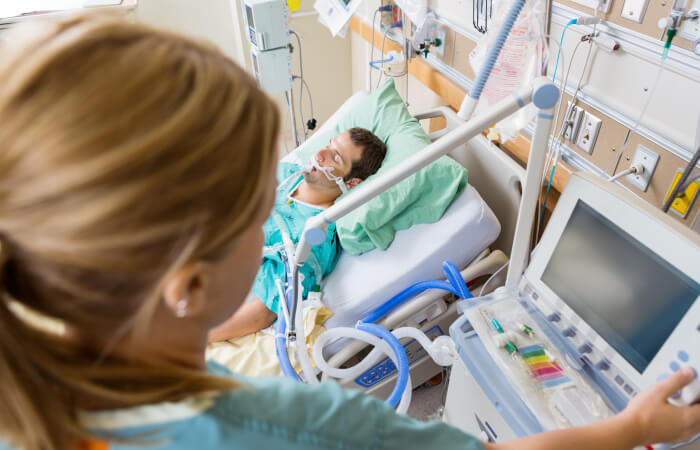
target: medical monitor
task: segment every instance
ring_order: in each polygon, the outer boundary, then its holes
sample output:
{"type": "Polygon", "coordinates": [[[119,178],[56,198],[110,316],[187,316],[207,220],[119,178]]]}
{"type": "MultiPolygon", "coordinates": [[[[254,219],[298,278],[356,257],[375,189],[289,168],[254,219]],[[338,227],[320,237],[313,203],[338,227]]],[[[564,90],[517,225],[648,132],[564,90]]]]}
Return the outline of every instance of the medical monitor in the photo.
{"type": "Polygon", "coordinates": [[[586,175],[572,177],[553,214],[547,229],[526,273],[525,277],[537,293],[543,311],[580,353],[604,373],[627,394],[631,395],[685,364],[700,368],[700,237],[651,206],[611,183],[586,175]]]}
{"type": "Polygon", "coordinates": [[[542,281],[569,306],[639,372],[643,372],[681,319],[687,312],[700,293],[700,285],[645,246],[580,199],[574,208],[567,224],[542,274],[542,281]]]}

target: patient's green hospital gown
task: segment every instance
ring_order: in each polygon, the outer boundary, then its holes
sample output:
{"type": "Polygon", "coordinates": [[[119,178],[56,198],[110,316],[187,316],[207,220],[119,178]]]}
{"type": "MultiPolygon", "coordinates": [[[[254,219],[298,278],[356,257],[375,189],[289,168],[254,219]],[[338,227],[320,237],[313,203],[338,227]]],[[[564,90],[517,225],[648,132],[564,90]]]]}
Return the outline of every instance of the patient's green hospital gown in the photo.
{"type": "MultiPolygon", "coordinates": [[[[323,211],[321,208],[292,199],[291,195],[303,179],[301,172],[302,167],[296,164],[281,162],[277,169],[278,188],[272,214],[264,224],[263,229],[265,236],[265,247],[262,264],[251,291],[272,311],[278,313],[279,299],[276,279],[284,280],[284,265],[280,252],[283,246],[282,227],[286,229],[294,243],[298,242],[307,219],[323,211]]],[[[327,238],[323,244],[314,246],[306,263],[300,270],[303,288],[303,299],[308,293],[316,284],[320,284],[320,277],[328,275],[337,263],[341,250],[335,230],[335,224],[328,226],[327,238]]]]}

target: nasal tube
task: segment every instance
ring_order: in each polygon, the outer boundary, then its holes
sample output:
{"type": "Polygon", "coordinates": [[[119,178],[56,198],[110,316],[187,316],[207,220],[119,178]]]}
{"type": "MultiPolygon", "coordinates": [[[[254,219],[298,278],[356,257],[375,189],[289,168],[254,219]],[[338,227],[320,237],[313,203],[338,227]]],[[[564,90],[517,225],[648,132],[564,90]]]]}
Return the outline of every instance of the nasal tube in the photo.
{"type": "Polygon", "coordinates": [[[332,173],[333,167],[325,167],[321,166],[315,158],[312,158],[307,166],[305,167],[304,172],[308,173],[314,168],[318,170],[325,175],[327,179],[337,184],[343,194],[345,194],[348,190],[343,179],[337,176],[332,173]]]}

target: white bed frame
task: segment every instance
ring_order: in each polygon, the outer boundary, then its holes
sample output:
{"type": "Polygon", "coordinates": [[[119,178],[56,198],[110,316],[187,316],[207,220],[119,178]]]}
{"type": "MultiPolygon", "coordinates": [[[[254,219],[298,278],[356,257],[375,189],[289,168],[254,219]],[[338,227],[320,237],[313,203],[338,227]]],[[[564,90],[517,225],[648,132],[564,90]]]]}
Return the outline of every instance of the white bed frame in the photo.
{"type": "MultiPolygon", "coordinates": [[[[483,136],[480,135],[450,151],[449,156],[468,168],[469,183],[474,187],[497,216],[502,228],[501,233],[495,242],[461,270],[462,277],[467,282],[483,276],[492,274],[506,263],[512,245],[526,170],[483,136]]],[[[426,291],[390,313],[378,324],[390,330],[403,326],[411,326],[426,332],[437,327],[447,334],[450,325],[458,318],[457,306],[451,294],[435,289],[426,291]]],[[[446,107],[441,107],[416,115],[418,121],[441,117],[446,120],[447,128],[428,135],[433,142],[464,123],[454,111],[446,107]]],[[[415,388],[439,373],[441,369],[427,355],[411,365],[411,379],[415,388]]],[[[329,363],[336,367],[351,363],[366,351],[367,346],[364,342],[353,341],[329,359],[329,363]]],[[[344,387],[364,389],[371,394],[384,398],[390,394],[396,379],[395,373],[366,389],[353,381],[342,381],[344,387]]],[[[490,282],[486,293],[505,283],[505,271],[490,282]]],[[[476,285],[471,289],[477,293],[482,285],[476,285]]]]}

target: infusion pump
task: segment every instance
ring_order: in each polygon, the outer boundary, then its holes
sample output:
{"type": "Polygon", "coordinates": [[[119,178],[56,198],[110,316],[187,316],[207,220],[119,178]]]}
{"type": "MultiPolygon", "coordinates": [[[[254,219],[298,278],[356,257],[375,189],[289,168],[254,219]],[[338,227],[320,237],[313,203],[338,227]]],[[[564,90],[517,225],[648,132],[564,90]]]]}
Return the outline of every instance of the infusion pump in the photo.
{"type": "Polygon", "coordinates": [[[289,41],[288,8],[285,0],[242,0],[246,32],[251,48],[250,52],[254,75],[260,87],[269,94],[273,94],[292,90],[293,82],[289,41]]]}
{"type": "Polygon", "coordinates": [[[289,44],[288,8],[285,0],[243,0],[244,18],[248,39],[252,46],[256,48],[260,51],[265,51],[285,47],[289,44]]]}

